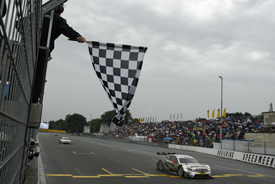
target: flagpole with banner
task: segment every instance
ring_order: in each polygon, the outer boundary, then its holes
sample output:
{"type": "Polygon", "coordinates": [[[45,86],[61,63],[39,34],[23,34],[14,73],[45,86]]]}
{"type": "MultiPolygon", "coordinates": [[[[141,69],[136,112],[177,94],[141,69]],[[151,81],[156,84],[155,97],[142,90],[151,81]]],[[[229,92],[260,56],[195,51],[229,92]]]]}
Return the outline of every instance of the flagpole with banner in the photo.
{"type": "Polygon", "coordinates": [[[224,108],[223,115],[222,117],[226,117],[226,108],[224,108]]]}
{"type": "Polygon", "coordinates": [[[216,117],[215,116],[215,108],[212,113],[212,118],[216,117]]]}
{"type": "Polygon", "coordinates": [[[220,109],[218,109],[217,112],[217,118],[221,117],[220,116],[220,109]]]}

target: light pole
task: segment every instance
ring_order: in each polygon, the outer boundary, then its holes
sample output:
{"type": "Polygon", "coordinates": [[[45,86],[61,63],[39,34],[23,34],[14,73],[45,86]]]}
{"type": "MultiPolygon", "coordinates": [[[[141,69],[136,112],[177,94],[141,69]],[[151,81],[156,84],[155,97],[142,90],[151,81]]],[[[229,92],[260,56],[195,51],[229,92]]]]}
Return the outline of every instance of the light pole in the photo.
{"type": "Polygon", "coordinates": [[[92,113],[90,113],[90,117],[89,128],[89,134],[91,131],[91,125],[92,113]]]}
{"type": "Polygon", "coordinates": [[[221,105],[220,116],[221,120],[220,131],[220,138],[221,150],[222,148],[222,115],[223,101],[223,77],[221,76],[218,77],[221,78],[221,105]]]}

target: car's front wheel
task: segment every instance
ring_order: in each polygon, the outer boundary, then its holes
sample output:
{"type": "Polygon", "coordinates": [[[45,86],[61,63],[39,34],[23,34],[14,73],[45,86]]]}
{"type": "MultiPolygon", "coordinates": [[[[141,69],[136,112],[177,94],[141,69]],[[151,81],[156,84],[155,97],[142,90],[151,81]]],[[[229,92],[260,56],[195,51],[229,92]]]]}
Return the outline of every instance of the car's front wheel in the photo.
{"type": "Polygon", "coordinates": [[[178,173],[177,171],[178,176],[183,176],[184,175],[184,171],[182,166],[181,165],[178,169],[178,173]]]}
{"type": "Polygon", "coordinates": [[[158,169],[161,171],[163,171],[163,165],[162,161],[159,161],[158,164],[158,169]]]}

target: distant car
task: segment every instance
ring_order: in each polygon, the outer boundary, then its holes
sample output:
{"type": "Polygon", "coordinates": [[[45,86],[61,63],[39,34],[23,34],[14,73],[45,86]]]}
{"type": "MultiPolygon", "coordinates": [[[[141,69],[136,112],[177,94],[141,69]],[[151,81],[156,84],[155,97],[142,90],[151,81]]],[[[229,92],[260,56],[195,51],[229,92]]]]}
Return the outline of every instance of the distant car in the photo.
{"type": "Polygon", "coordinates": [[[67,137],[61,137],[59,141],[60,144],[71,144],[71,140],[67,137]]]}
{"type": "Polygon", "coordinates": [[[164,155],[158,161],[156,165],[158,170],[170,172],[176,172],[178,176],[182,176],[186,178],[212,178],[212,174],[210,166],[201,163],[191,156],[187,155],[178,154],[172,153],[159,153],[159,152],[156,154],[160,155],[164,155]]]}
{"type": "Polygon", "coordinates": [[[56,134],[55,132],[54,136],[58,136],[57,132],[56,134]]]}

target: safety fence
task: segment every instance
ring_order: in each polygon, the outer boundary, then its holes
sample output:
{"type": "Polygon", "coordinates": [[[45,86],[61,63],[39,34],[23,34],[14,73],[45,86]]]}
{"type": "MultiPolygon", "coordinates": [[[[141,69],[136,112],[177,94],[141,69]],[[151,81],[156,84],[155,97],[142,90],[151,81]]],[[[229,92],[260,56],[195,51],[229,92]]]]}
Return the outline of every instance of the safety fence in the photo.
{"type": "Polygon", "coordinates": [[[30,138],[35,138],[36,132],[37,129],[29,126],[29,115],[31,104],[31,94],[33,82],[40,36],[41,26],[41,6],[42,0],[0,0],[0,12],[1,16],[0,23],[0,36],[1,40],[0,45],[0,142],[0,183],[3,184],[23,183],[27,172],[29,159],[28,158],[30,138]]]}
{"type": "Polygon", "coordinates": [[[115,138],[107,135],[101,134],[95,134],[87,135],[83,134],[84,136],[88,136],[94,138],[109,140],[122,142],[129,143],[140,144],[153,146],[164,147],[168,148],[168,144],[164,143],[148,142],[147,143],[147,139],[143,138],[136,140],[138,139],[131,139],[127,138],[123,139],[119,138],[115,138]]]}
{"type": "MultiPolygon", "coordinates": [[[[223,139],[221,144],[218,142],[214,142],[210,141],[209,144],[201,144],[198,142],[193,142],[193,144],[178,144],[178,142],[172,142],[158,141],[154,142],[153,139],[149,139],[147,138],[152,136],[129,136],[124,138],[118,137],[113,136],[109,134],[97,133],[93,133],[91,137],[118,141],[123,142],[124,142],[153,145],[168,145],[195,147],[219,149],[223,150],[236,151],[248,153],[254,153],[268,155],[275,155],[275,143],[271,142],[264,141],[242,140],[227,140],[223,139]],[[222,149],[221,147],[222,144],[222,149]]],[[[168,146],[164,146],[162,147],[166,147],[168,146]]]]}
{"type": "Polygon", "coordinates": [[[232,151],[236,151],[248,153],[253,153],[269,155],[275,155],[275,142],[260,141],[246,140],[222,140],[222,143],[214,143],[214,149],[219,149],[232,151]],[[222,149],[221,147],[222,145],[222,149]]]}

